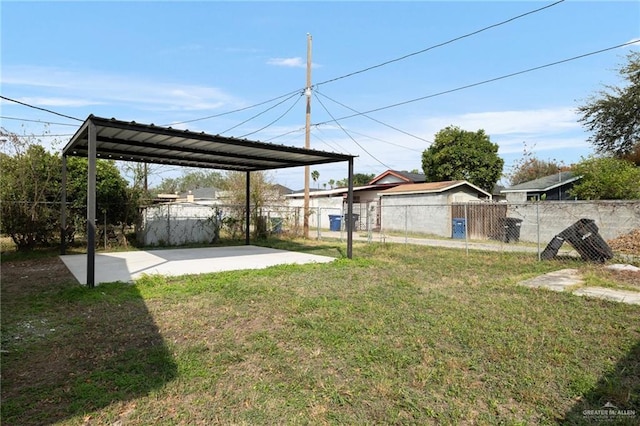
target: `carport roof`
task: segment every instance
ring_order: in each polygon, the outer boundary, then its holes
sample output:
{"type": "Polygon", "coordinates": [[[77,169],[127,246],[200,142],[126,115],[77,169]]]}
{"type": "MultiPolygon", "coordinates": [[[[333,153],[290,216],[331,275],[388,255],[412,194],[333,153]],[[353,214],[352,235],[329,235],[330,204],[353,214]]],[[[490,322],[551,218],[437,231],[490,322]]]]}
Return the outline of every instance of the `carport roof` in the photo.
{"type": "Polygon", "coordinates": [[[75,156],[88,157],[89,143],[89,129],[95,125],[97,158],[141,162],[248,172],[347,161],[352,160],[354,156],[343,154],[287,146],[196,132],[146,124],[109,119],[90,115],[62,151],[63,156],[75,156]]]}

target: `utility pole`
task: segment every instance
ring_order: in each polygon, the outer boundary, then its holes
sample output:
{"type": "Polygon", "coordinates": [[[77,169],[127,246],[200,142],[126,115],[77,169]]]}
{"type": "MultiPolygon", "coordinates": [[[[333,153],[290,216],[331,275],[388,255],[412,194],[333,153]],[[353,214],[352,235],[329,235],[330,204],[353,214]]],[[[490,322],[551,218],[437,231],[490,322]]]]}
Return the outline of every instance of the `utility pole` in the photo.
{"type": "MultiPolygon", "coordinates": [[[[307,55],[306,78],[306,87],[305,91],[306,99],[306,114],[305,137],[305,149],[310,149],[310,131],[311,109],[311,89],[312,43],[312,36],[307,32],[307,55]]],[[[304,207],[303,234],[305,239],[309,239],[309,196],[310,174],[310,167],[308,164],[304,169],[305,178],[304,179],[304,207]]]]}

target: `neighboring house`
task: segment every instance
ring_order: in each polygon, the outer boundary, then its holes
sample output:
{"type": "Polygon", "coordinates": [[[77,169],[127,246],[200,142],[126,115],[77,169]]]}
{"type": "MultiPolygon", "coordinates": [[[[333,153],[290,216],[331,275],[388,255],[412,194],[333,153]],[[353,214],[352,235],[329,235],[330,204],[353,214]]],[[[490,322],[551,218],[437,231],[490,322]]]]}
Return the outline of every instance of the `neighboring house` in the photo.
{"type": "Polygon", "coordinates": [[[396,186],[401,184],[420,183],[426,182],[426,177],[424,174],[412,173],[404,171],[387,170],[370,181],[368,185],[383,185],[396,186]]]}
{"type": "MultiPolygon", "coordinates": [[[[373,212],[367,210],[371,202],[378,206],[380,191],[403,184],[419,183],[425,181],[425,175],[393,170],[388,170],[374,178],[366,185],[353,187],[354,214],[361,218],[368,216],[374,226],[380,222],[376,216],[377,212],[375,208],[373,212]]],[[[320,227],[325,228],[329,227],[330,223],[329,215],[342,214],[348,191],[347,187],[342,187],[326,190],[310,189],[309,196],[311,209],[316,211],[321,208],[320,227]]],[[[285,195],[291,207],[302,207],[304,200],[304,190],[285,195]]],[[[360,220],[357,227],[364,229],[366,225],[360,220]]],[[[312,216],[311,226],[317,226],[316,219],[312,216]]]]}
{"type": "Polygon", "coordinates": [[[178,201],[185,201],[187,202],[205,205],[210,205],[219,203],[220,198],[223,192],[218,189],[211,187],[206,188],[199,188],[185,192],[179,194],[178,201]]]}
{"type": "Polygon", "coordinates": [[[452,228],[452,203],[461,203],[489,201],[493,198],[490,193],[464,180],[400,185],[380,192],[379,216],[381,229],[385,231],[407,231],[444,236],[451,236],[452,228]]]}
{"type": "Polygon", "coordinates": [[[569,200],[574,199],[568,192],[582,176],[576,176],[570,170],[548,176],[519,184],[500,191],[501,193],[506,195],[507,202],[521,202],[543,200],[552,200],[556,201],[569,200]]]}

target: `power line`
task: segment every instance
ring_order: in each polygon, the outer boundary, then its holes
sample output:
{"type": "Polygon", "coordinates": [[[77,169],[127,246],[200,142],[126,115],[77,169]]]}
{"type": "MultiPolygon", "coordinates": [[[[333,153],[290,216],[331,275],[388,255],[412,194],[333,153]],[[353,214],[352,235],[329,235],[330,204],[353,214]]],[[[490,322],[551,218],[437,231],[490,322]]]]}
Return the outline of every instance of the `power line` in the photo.
{"type": "Polygon", "coordinates": [[[50,125],[57,125],[66,126],[77,127],[77,124],[61,123],[44,121],[40,120],[21,118],[4,116],[0,116],[0,119],[11,120],[21,121],[28,122],[32,122],[50,125]]]}
{"type": "Polygon", "coordinates": [[[375,65],[338,77],[318,83],[315,86],[326,84],[372,70],[389,64],[403,60],[452,43],[478,34],[493,28],[503,25],[521,18],[541,11],[553,7],[565,1],[563,0],[559,0],[554,3],[522,14],[500,22],[463,35],[435,45],[426,48],[403,56],[398,58],[394,59],[375,65]]]}
{"type": "Polygon", "coordinates": [[[317,127],[316,128],[316,132],[312,133],[314,138],[319,140],[330,148],[335,152],[341,152],[346,151],[347,154],[352,155],[349,151],[344,150],[339,147],[332,144],[327,141],[318,135],[317,133],[322,133],[321,129],[317,127]]]}
{"type": "Polygon", "coordinates": [[[222,134],[227,133],[227,132],[236,128],[258,117],[283,103],[292,98],[297,94],[301,96],[300,92],[293,92],[293,94],[287,98],[276,104],[257,114],[238,124],[219,133],[222,134]]]}
{"type": "Polygon", "coordinates": [[[388,166],[369,152],[352,137],[333,116],[322,102],[318,96],[314,94],[314,95],[320,104],[327,113],[333,118],[335,122],[346,135],[359,147],[367,154],[373,159],[388,169],[393,169],[388,166]]]}
{"type": "Polygon", "coordinates": [[[277,118],[265,126],[252,132],[239,136],[240,138],[244,138],[248,136],[259,132],[269,127],[277,122],[289,113],[293,108],[298,103],[302,96],[299,96],[293,104],[282,114],[277,118]]]}
{"type": "Polygon", "coordinates": [[[336,103],[344,107],[373,121],[404,134],[427,143],[431,144],[433,142],[405,131],[376,119],[358,111],[323,94],[316,90],[315,93],[319,94],[336,103]]]}
{"type": "Polygon", "coordinates": [[[292,91],[285,94],[262,102],[249,106],[230,111],[204,117],[189,120],[178,122],[173,122],[161,126],[171,126],[190,123],[215,118],[234,113],[243,111],[257,107],[280,99],[300,92],[302,89],[292,91]]]}
{"type": "Polygon", "coordinates": [[[361,133],[357,132],[353,130],[350,130],[351,133],[355,134],[374,140],[387,144],[391,145],[411,151],[418,152],[423,152],[423,150],[412,148],[399,144],[388,141],[375,137],[361,133]]]}
{"type": "Polygon", "coordinates": [[[5,100],[19,104],[27,107],[39,110],[53,114],[59,116],[66,118],[72,119],[78,121],[83,122],[84,120],[74,117],[60,113],[47,109],[40,107],[35,106],[30,104],[13,99],[0,95],[0,98],[5,100]]]}
{"type": "MultiPolygon", "coordinates": [[[[628,42],[577,56],[520,71],[493,78],[474,83],[448,90],[432,94],[385,106],[370,110],[360,113],[342,117],[336,120],[339,121],[371,113],[393,108],[415,102],[474,87],[501,80],[523,74],[535,71],[575,60],[612,50],[637,43],[638,42],[633,40],[628,42]]],[[[336,121],[334,118],[333,120],[317,123],[314,125],[321,125],[336,121]]]]}
{"type": "MultiPolygon", "coordinates": [[[[559,0],[554,3],[516,16],[500,22],[484,27],[480,29],[449,40],[426,48],[376,65],[325,81],[316,84],[315,87],[353,76],[359,74],[396,62],[400,61],[455,42],[478,34],[488,30],[508,23],[532,14],[539,12],[557,5],[566,0],[559,0]]],[[[299,89],[271,99],[246,107],[209,116],[167,124],[165,126],[184,124],[211,119],[257,107],[274,101],[298,92],[305,89],[299,89]]]]}

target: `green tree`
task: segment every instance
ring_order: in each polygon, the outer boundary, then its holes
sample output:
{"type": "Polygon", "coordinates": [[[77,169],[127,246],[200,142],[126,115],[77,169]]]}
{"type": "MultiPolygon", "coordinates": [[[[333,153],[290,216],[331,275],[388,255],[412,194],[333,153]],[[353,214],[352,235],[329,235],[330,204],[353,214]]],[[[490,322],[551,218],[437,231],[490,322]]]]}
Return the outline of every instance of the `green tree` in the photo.
{"type": "Polygon", "coordinates": [[[209,188],[207,187],[221,188],[224,184],[225,178],[219,171],[205,170],[185,171],[179,178],[168,178],[163,180],[155,189],[155,193],[167,193],[184,192],[201,188],[209,188]]]}
{"type": "MultiPolygon", "coordinates": [[[[277,191],[270,175],[263,171],[251,172],[250,179],[250,210],[251,221],[254,225],[254,237],[261,238],[266,236],[267,229],[267,225],[264,218],[266,208],[273,208],[283,203],[283,196],[277,191]]],[[[223,224],[231,231],[232,238],[243,232],[242,226],[244,223],[246,211],[245,199],[246,193],[246,172],[227,172],[224,187],[228,194],[230,203],[233,205],[233,215],[227,217],[223,220],[223,224]]]]}
{"type": "Polygon", "coordinates": [[[590,158],[584,159],[572,168],[575,174],[582,177],[570,191],[570,194],[580,199],[591,200],[636,199],[640,199],[640,169],[629,161],[610,157],[590,158]]]}
{"type": "Polygon", "coordinates": [[[589,132],[594,132],[589,140],[595,147],[597,152],[603,154],[610,154],[619,158],[635,159],[636,165],[640,164],[640,114],[638,109],[640,104],[640,51],[635,51],[627,55],[628,62],[619,69],[619,73],[627,83],[625,87],[605,86],[606,90],[602,90],[592,97],[583,105],[577,108],[581,116],[580,120],[589,132]]]}
{"type": "Polygon", "coordinates": [[[433,144],[423,152],[422,165],[427,181],[466,180],[490,193],[501,175],[504,162],[498,155],[498,145],[491,142],[489,136],[481,129],[476,132],[465,131],[455,126],[450,126],[443,129],[436,134],[433,144]]]}
{"type": "Polygon", "coordinates": [[[313,170],[311,173],[311,177],[315,184],[316,183],[317,185],[317,182],[320,176],[320,174],[317,170],[313,170]]]}
{"type": "MultiPolygon", "coordinates": [[[[112,225],[119,224],[132,224],[136,216],[138,199],[129,192],[127,181],[122,176],[114,161],[106,160],[97,160],[96,165],[96,213],[98,218],[102,218],[106,214],[107,223],[112,225]]],[[[86,158],[74,157],[67,157],[67,198],[72,212],[80,216],[77,220],[82,221],[81,217],[86,217],[87,195],[87,178],[88,162],[86,158]]]]}
{"type": "Polygon", "coordinates": [[[49,244],[59,233],[60,199],[60,161],[58,157],[48,152],[32,137],[27,136],[23,137],[2,129],[1,133],[3,150],[0,154],[0,168],[2,172],[0,183],[0,232],[10,236],[19,251],[28,251],[39,245],[49,244]]]}
{"type": "MultiPolygon", "coordinates": [[[[363,186],[368,184],[375,176],[375,174],[354,173],[353,178],[353,186],[363,186]]],[[[348,177],[343,179],[339,180],[335,183],[337,187],[344,187],[348,186],[348,177]]]]}

